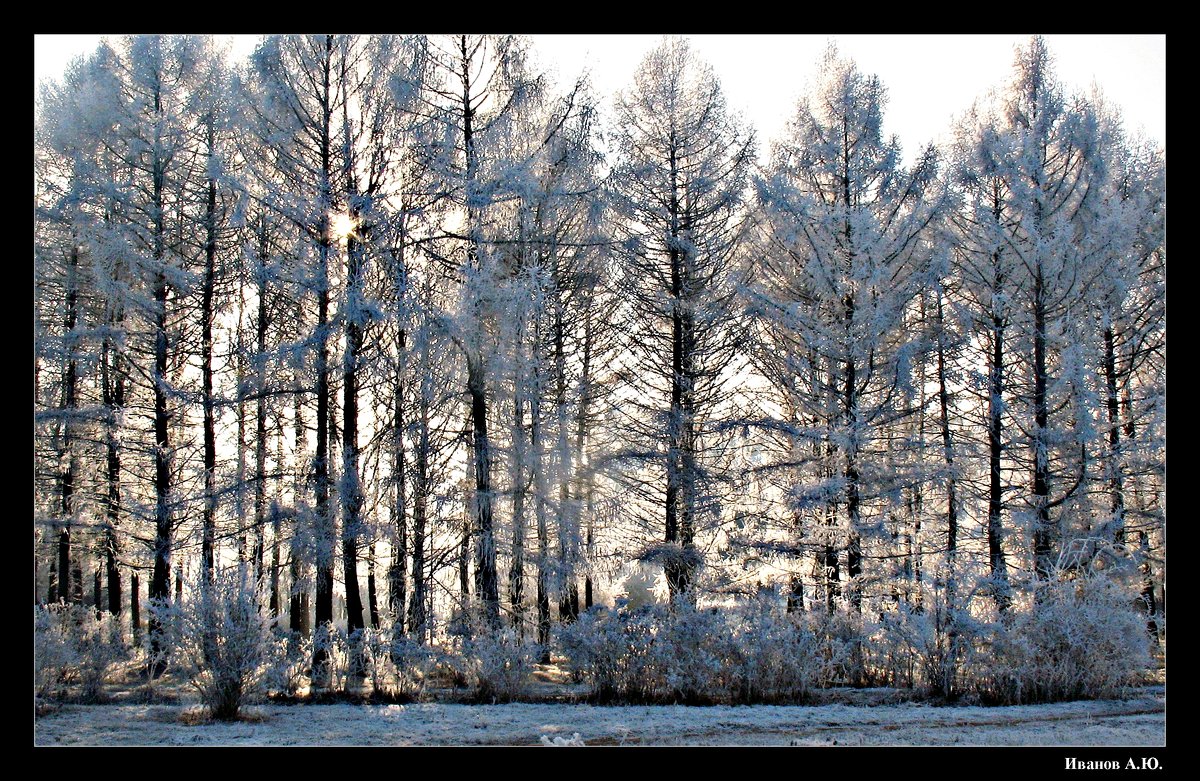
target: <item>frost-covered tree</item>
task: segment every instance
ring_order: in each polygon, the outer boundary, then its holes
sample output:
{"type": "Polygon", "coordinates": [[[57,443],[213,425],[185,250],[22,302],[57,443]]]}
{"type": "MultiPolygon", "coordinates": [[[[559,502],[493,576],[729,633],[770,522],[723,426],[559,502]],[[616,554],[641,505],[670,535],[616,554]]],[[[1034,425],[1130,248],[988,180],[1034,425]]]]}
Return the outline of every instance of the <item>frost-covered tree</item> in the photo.
{"type": "MultiPolygon", "coordinates": [[[[320,628],[333,621],[334,548],[336,535],[331,501],[330,442],[330,398],[331,269],[336,243],[334,220],[339,205],[337,184],[340,124],[339,113],[347,94],[339,77],[340,60],[347,55],[347,44],[334,35],[273,37],[264,40],[253,56],[254,69],[250,82],[256,96],[245,104],[251,112],[256,135],[263,143],[246,155],[251,169],[264,185],[258,196],[266,206],[289,220],[302,234],[307,246],[300,257],[312,260],[301,266],[301,284],[316,298],[317,322],[304,348],[313,352],[316,442],[312,464],[314,553],[316,570],[315,621],[320,628]]],[[[313,664],[319,671],[324,667],[325,648],[317,642],[313,664]]],[[[347,588],[357,588],[357,578],[349,578],[347,588]]]]}
{"type": "MultiPolygon", "coordinates": [[[[1108,174],[1103,157],[1102,129],[1095,108],[1082,98],[1067,99],[1053,75],[1050,53],[1041,37],[1017,50],[1012,81],[999,97],[995,113],[972,134],[968,153],[972,162],[965,179],[978,195],[969,231],[976,262],[984,258],[992,270],[974,274],[993,290],[980,304],[991,310],[989,392],[992,484],[988,527],[998,523],[1000,452],[1007,448],[999,434],[1005,392],[1019,411],[1014,418],[1021,449],[1008,446],[1004,456],[1030,471],[1031,483],[1027,499],[1034,576],[1047,580],[1056,565],[1061,518],[1086,475],[1092,414],[1082,373],[1081,339],[1086,317],[1086,302],[1110,236],[1092,220],[1104,192],[1108,174]],[[1015,325],[1007,377],[1002,339],[1009,322],[1015,325]]],[[[993,571],[1003,591],[1003,553],[992,547],[993,571]]],[[[994,545],[999,545],[998,533],[989,534],[994,545]]]]}
{"type": "Polygon", "coordinates": [[[896,474],[884,462],[886,443],[881,434],[900,416],[916,341],[904,328],[906,314],[925,281],[930,258],[929,229],[943,207],[944,196],[936,178],[937,158],[932,148],[924,152],[910,171],[901,166],[898,142],[881,135],[885,92],[878,78],[864,74],[830,47],[823,59],[819,79],[801,101],[787,137],[776,146],[769,173],[757,182],[765,248],[756,257],[749,307],[759,321],[758,350],[770,353],[760,364],[778,395],[778,408],[793,413],[782,422],[795,440],[822,442],[823,471],[790,488],[790,500],[797,510],[815,501],[828,511],[818,551],[818,571],[826,580],[826,598],[831,601],[837,577],[837,550],[845,549],[850,604],[861,607],[863,566],[862,537],[880,533],[885,500],[900,487],[896,474]]]}
{"type": "Polygon", "coordinates": [[[672,596],[686,594],[692,586],[697,562],[694,537],[721,513],[714,480],[721,448],[718,431],[724,391],[740,340],[732,274],[742,229],[743,199],[754,151],[753,137],[727,109],[718,79],[682,39],[668,39],[642,59],[631,86],[616,101],[617,166],[612,175],[611,192],[618,224],[624,323],[632,337],[625,375],[630,384],[629,405],[637,412],[628,418],[629,449],[654,476],[636,489],[665,512],[665,533],[659,550],[672,596]]]}

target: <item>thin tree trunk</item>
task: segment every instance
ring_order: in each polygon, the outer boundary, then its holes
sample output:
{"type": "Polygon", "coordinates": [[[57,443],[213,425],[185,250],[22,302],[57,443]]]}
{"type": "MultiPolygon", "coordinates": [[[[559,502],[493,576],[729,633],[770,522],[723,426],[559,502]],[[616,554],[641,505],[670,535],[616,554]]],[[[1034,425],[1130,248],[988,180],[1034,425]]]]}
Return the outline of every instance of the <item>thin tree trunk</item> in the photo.
{"type": "MultiPolygon", "coordinates": [[[[1006,318],[998,308],[998,293],[1005,289],[1006,282],[1001,265],[1000,251],[996,250],[992,256],[994,275],[992,286],[994,294],[991,317],[991,350],[988,370],[989,378],[989,417],[988,430],[989,452],[989,492],[987,529],[986,533],[989,551],[989,562],[993,597],[999,612],[1006,613],[1011,604],[1011,595],[1005,554],[1002,545],[1003,486],[1001,480],[1001,461],[1003,450],[1003,395],[1005,387],[1004,362],[1004,345],[1006,318]]],[[[999,225],[1001,218],[1001,200],[997,184],[993,189],[993,218],[999,225]]]]}
{"type": "Polygon", "coordinates": [[[1033,445],[1034,449],[1033,490],[1032,502],[1035,515],[1033,534],[1034,568],[1036,580],[1047,581],[1052,577],[1055,533],[1050,517],[1050,482],[1048,410],[1047,328],[1044,281],[1040,259],[1035,271],[1033,296],[1034,398],[1035,428],[1033,445]]]}
{"type": "MultiPolygon", "coordinates": [[[[216,182],[211,176],[208,180],[205,219],[205,264],[202,286],[201,324],[202,330],[202,379],[204,496],[201,545],[204,583],[212,583],[215,563],[215,522],[217,503],[215,480],[216,472],[216,455],[213,378],[213,336],[216,240],[216,182]]],[[[211,122],[206,130],[210,161],[213,155],[214,131],[211,122]]]]}
{"type": "MultiPolygon", "coordinates": [[[[307,635],[309,630],[308,622],[309,592],[303,581],[303,564],[302,553],[297,535],[297,526],[294,520],[289,556],[289,629],[293,632],[307,635]]],[[[303,496],[307,491],[307,432],[303,417],[302,377],[298,368],[293,376],[294,475],[293,480],[293,503],[299,512],[303,496]]],[[[296,301],[296,333],[304,333],[306,323],[302,297],[296,301]]]]}
{"type": "Polygon", "coordinates": [[[553,364],[555,387],[555,406],[557,418],[558,482],[558,498],[559,564],[562,580],[559,603],[559,617],[561,622],[570,623],[579,616],[579,596],[575,573],[578,556],[579,504],[578,490],[575,497],[571,497],[570,486],[574,466],[569,441],[566,392],[567,388],[565,345],[565,329],[559,291],[552,290],[554,326],[553,331],[553,364]]]}
{"type": "Polygon", "coordinates": [[[367,570],[368,568],[368,598],[369,618],[372,629],[378,629],[380,622],[377,597],[375,571],[376,567],[375,548],[375,543],[373,539],[369,544],[367,570]]]}
{"type": "MultiPolygon", "coordinates": [[[[333,36],[327,34],[321,66],[322,90],[320,94],[321,110],[320,143],[321,175],[318,197],[321,211],[319,219],[318,264],[316,274],[318,314],[316,343],[316,451],[314,459],[316,542],[316,585],[315,622],[318,633],[322,634],[333,621],[334,541],[335,533],[332,509],[330,505],[329,423],[330,409],[328,326],[329,322],[329,279],[331,184],[331,68],[333,36]]],[[[319,686],[328,685],[327,654],[324,641],[314,643],[314,682],[319,686]]]]}
{"type": "MultiPolygon", "coordinates": [[[[346,591],[347,631],[351,633],[364,627],[363,610],[357,572],[357,547],[362,525],[361,513],[363,501],[359,470],[358,424],[358,362],[362,347],[361,300],[362,296],[362,246],[351,236],[347,241],[347,297],[350,309],[346,317],[346,347],[343,371],[343,420],[342,433],[343,455],[341,500],[344,512],[342,542],[344,578],[346,591]]],[[[356,665],[355,669],[361,672],[361,666],[356,665]]]]}
{"type": "Polygon", "coordinates": [[[130,589],[130,609],[131,631],[132,643],[135,648],[140,646],[141,638],[140,605],[140,589],[139,578],[136,572],[131,574],[130,589]]]}
{"type": "Polygon", "coordinates": [[[937,307],[936,311],[938,322],[937,353],[938,391],[940,419],[946,475],[947,493],[947,601],[951,609],[956,609],[956,584],[955,569],[957,550],[958,522],[958,508],[953,443],[949,420],[949,397],[946,378],[945,331],[942,290],[939,284],[937,292],[937,307]]]}
{"type": "Polygon", "coordinates": [[[264,542],[267,519],[267,412],[266,337],[269,326],[267,276],[267,264],[270,256],[265,218],[260,228],[256,282],[257,291],[256,336],[255,386],[257,393],[255,412],[255,473],[254,522],[255,532],[254,553],[255,581],[257,589],[261,590],[264,584],[264,542]]]}
{"type": "Polygon", "coordinates": [[[405,418],[404,406],[407,338],[405,298],[407,294],[407,271],[403,255],[404,249],[402,236],[398,248],[393,254],[393,294],[396,310],[396,375],[394,379],[393,407],[394,425],[392,448],[392,478],[395,494],[392,510],[395,538],[392,548],[392,562],[388,570],[388,603],[397,633],[403,633],[406,615],[406,593],[408,542],[407,537],[407,466],[404,446],[405,418]]]}
{"type": "Polygon", "coordinates": [[[66,276],[66,306],[64,320],[64,348],[67,358],[64,373],[64,414],[62,448],[60,457],[63,468],[60,478],[61,502],[60,507],[61,523],[58,539],[58,571],[60,578],[58,597],[61,602],[70,603],[72,599],[71,576],[71,553],[72,533],[75,511],[75,488],[76,460],[74,444],[75,423],[73,419],[77,405],[77,367],[75,343],[77,336],[75,332],[78,319],[78,283],[79,247],[77,243],[72,245],[68,258],[68,266],[66,276]]]}
{"type": "MultiPolygon", "coordinates": [[[[152,185],[152,213],[153,256],[156,268],[153,286],[154,308],[155,363],[152,378],[154,390],[155,474],[155,523],[154,562],[149,594],[150,603],[165,605],[169,602],[169,583],[172,540],[170,449],[169,436],[169,415],[167,397],[167,360],[168,356],[167,313],[168,286],[165,266],[164,207],[163,193],[165,174],[159,129],[156,123],[152,185]]],[[[165,671],[166,665],[162,620],[152,611],[149,623],[152,664],[150,675],[156,679],[165,671]]],[[[154,93],[154,115],[162,117],[161,92],[156,86],[154,93]]]]}
{"type": "Polygon", "coordinates": [[[434,391],[432,369],[429,363],[428,333],[422,333],[418,343],[418,368],[421,379],[418,400],[418,427],[415,457],[413,511],[412,561],[413,575],[413,592],[409,607],[408,621],[410,634],[423,643],[426,637],[426,597],[425,550],[427,503],[431,479],[429,474],[430,426],[430,412],[431,398],[434,391]]]}
{"type": "Polygon", "coordinates": [[[511,468],[511,477],[513,488],[513,503],[512,522],[513,526],[512,557],[508,580],[510,605],[512,614],[511,619],[519,637],[524,637],[524,584],[526,515],[525,502],[527,492],[525,476],[525,412],[524,341],[519,326],[515,340],[518,357],[514,387],[513,402],[514,416],[512,432],[513,442],[513,454],[511,468]]]}
{"type": "MultiPolygon", "coordinates": [[[[106,520],[103,544],[108,593],[108,611],[116,617],[121,613],[121,582],[117,559],[119,548],[117,532],[120,522],[121,496],[120,484],[121,462],[119,440],[118,418],[124,407],[124,372],[120,359],[109,338],[105,338],[102,357],[102,384],[106,414],[105,431],[107,495],[106,504],[106,520]]],[[[117,324],[123,321],[122,315],[117,315],[110,321],[117,324]]]]}
{"type": "Polygon", "coordinates": [[[1106,403],[1109,422],[1109,454],[1108,463],[1112,518],[1109,526],[1115,543],[1124,543],[1126,535],[1123,468],[1120,435],[1119,407],[1117,386],[1114,332],[1111,323],[1107,323],[1104,332],[1105,348],[1104,367],[1107,395],[1106,403]]]}
{"type": "Polygon", "coordinates": [[[535,497],[535,517],[538,537],[536,592],[535,596],[537,617],[537,642],[543,651],[539,660],[543,664],[550,663],[549,640],[551,623],[550,606],[550,554],[548,532],[546,500],[548,487],[545,480],[541,433],[541,411],[540,396],[536,394],[531,398],[531,466],[535,497]]]}
{"type": "MultiPolygon", "coordinates": [[[[479,594],[486,621],[491,628],[499,627],[499,597],[493,522],[490,443],[488,428],[488,406],[483,347],[483,329],[480,294],[476,293],[472,305],[474,312],[473,334],[467,351],[468,387],[471,402],[473,458],[475,477],[474,504],[477,536],[476,551],[476,566],[479,594]]],[[[470,59],[467,48],[466,36],[460,36],[463,136],[465,155],[468,228],[470,235],[467,248],[469,272],[476,274],[481,272],[480,246],[482,239],[479,210],[475,203],[478,186],[476,179],[478,164],[476,157],[473,123],[476,109],[472,106],[470,59]]]]}

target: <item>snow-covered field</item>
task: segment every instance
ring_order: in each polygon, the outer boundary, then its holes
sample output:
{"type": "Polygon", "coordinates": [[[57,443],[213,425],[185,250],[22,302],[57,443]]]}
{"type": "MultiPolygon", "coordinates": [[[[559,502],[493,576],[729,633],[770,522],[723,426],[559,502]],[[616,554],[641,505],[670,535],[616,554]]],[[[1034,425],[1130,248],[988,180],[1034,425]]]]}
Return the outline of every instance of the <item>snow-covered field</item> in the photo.
{"type": "Polygon", "coordinates": [[[828,746],[832,745],[1165,746],[1165,693],[1163,687],[1148,687],[1127,699],[1008,707],[945,707],[916,703],[859,705],[835,704],[812,706],[595,706],[575,704],[540,704],[472,705],[437,703],[401,705],[261,705],[247,708],[247,720],[234,723],[205,722],[194,705],[66,705],[36,719],[35,745],[286,745],[309,746],[525,745],[828,746]]]}

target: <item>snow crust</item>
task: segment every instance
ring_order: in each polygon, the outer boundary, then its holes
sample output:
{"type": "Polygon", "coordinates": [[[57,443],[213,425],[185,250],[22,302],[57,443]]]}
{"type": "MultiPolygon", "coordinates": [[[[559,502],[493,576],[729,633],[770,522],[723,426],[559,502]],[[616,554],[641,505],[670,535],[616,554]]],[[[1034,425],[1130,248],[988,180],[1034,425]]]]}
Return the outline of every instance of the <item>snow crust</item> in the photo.
{"type": "Polygon", "coordinates": [[[1127,699],[1003,707],[962,706],[948,707],[919,703],[861,705],[833,704],[810,706],[605,706],[519,703],[489,706],[440,703],[400,705],[260,705],[247,708],[247,720],[230,723],[205,722],[196,705],[65,705],[36,719],[35,745],[386,746],[508,745],[557,747],[585,745],[762,746],[931,745],[1006,746],[1165,746],[1165,694],[1162,687],[1147,687],[1127,699]]]}

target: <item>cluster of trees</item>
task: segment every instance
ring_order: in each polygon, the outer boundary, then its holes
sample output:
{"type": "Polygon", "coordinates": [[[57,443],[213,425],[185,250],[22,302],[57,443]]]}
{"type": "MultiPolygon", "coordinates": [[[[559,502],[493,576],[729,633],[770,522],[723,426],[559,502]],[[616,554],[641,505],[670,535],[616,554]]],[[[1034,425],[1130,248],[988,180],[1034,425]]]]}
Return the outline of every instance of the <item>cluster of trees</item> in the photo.
{"type": "MultiPolygon", "coordinates": [[[[248,62],[235,64],[206,37],[136,36],[76,60],[61,81],[42,85],[35,139],[35,601],[94,605],[141,627],[142,596],[165,604],[202,591],[226,565],[253,574],[262,610],[296,632],[343,621],[347,630],[383,625],[430,643],[460,614],[485,631],[509,625],[549,649],[551,627],[615,593],[630,561],[661,568],[669,597],[696,601],[782,588],[788,611],[919,609],[932,597],[1003,614],[1053,578],[1103,570],[1126,577],[1152,622],[1161,613],[1165,484],[1164,167],[1162,152],[1124,137],[1119,116],[1097,96],[1066,96],[1041,38],[1018,50],[1011,82],[964,116],[948,148],[929,147],[905,168],[897,140],[882,135],[885,88],[830,47],[788,130],[760,166],[754,134],[727,109],[717,78],[683,40],[669,39],[649,54],[608,118],[585,78],[563,88],[532,68],[530,41],[510,36],[317,36],[266,37],[248,62]]],[[[151,612],[147,635],[155,652],[163,634],[151,612]]]]}

